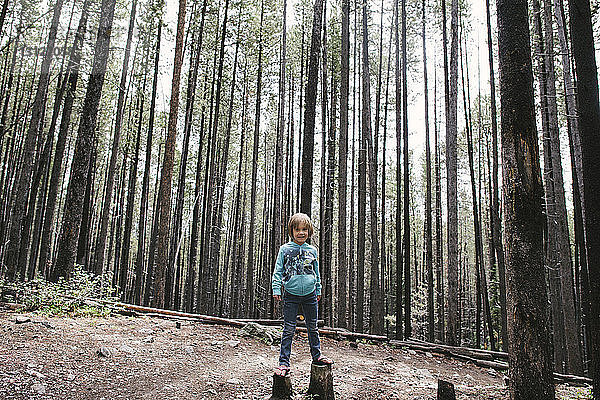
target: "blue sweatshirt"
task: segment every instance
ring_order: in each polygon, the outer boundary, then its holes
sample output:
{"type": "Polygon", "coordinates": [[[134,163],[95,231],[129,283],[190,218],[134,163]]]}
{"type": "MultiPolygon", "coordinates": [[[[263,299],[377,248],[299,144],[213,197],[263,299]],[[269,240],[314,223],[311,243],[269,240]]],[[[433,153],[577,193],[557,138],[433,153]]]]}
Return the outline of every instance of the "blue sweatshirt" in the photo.
{"type": "Polygon", "coordinates": [[[293,241],[283,244],[280,248],[272,278],[272,285],[273,295],[282,295],[282,288],[293,295],[302,296],[307,295],[316,290],[317,295],[321,295],[321,285],[318,261],[318,256],[317,249],[312,245],[305,243],[299,245],[293,241]]]}

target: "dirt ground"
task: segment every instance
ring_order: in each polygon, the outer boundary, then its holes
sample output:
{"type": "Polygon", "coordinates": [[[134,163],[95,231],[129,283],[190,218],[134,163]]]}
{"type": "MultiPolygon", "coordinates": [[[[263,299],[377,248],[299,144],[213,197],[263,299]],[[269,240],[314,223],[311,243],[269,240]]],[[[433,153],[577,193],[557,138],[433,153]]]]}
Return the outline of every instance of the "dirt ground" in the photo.
{"type": "MultiPolygon", "coordinates": [[[[268,345],[256,338],[239,336],[237,328],[155,318],[114,316],[106,318],[50,318],[38,315],[0,312],[0,399],[265,399],[269,397],[272,383],[272,369],[277,364],[278,346],[268,345]],[[17,316],[30,317],[30,322],[16,323],[17,316]]],[[[337,400],[412,399],[435,399],[438,377],[454,383],[458,399],[508,399],[503,374],[490,369],[481,368],[443,356],[361,342],[353,349],[348,342],[322,338],[323,353],[335,359],[334,384],[337,400]]],[[[294,339],[291,376],[296,399],[303,399],[309,383],[310,361],[307,337],[298,333],[294,339]]],[[[590,389],[560,384],[557,388],[557,399],[588,399],[590,389]]]]}

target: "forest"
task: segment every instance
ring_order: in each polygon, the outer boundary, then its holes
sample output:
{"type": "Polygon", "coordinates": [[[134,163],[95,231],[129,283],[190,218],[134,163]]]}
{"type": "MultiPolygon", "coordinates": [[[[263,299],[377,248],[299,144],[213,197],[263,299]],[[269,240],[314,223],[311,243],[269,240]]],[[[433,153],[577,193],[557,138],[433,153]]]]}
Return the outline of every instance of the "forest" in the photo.
{"type": "Polygon", "coordinates": [[[310,215],[316,229],[311,241],[318,249],[323,292],[318,313],[328,326],[366,334],[509,352],[510,399],[555,399],[552,371],[592,378],[594,399],[600,399],[600,119],[597,61],[600,47],[600,2],[593,0],[503,0],[480,2],[452,0],[292,0],[181,0],[169,4],[161,0],[2,0],[0,19],[0,285],[32,281],[67,282],[82,270],[106,280],[123,303],[229,318],[279,319],[282,313],[272,296],[270,284],[279,246],[289,240],[287,222],[296,211],[310,215]]]}

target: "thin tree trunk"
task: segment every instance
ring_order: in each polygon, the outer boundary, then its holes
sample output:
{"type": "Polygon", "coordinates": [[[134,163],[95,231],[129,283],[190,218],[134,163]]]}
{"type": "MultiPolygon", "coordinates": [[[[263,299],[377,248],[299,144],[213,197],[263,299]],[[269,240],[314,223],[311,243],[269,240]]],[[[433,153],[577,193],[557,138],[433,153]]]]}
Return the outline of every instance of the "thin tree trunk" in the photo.
{"type": "Polygon", "coordinates": [[[492,225],[493,229],[492,233],[496,255],[497,265],[499,276],[501,327],[502,349],[507,350],[508,346],[507,313],[504,247],[502,238],[500,206],[499,197],[499,183],[497,127],[497,121],[496,92],[493,53],[493,49],[491,25],[490,0],[486,0],[487,41],[488,47],[488,56],[490,76],[490,100],[491,122],[492,146],[492,164],[493,168],[492,179],[492,225]]]}
{"type": "Polygon", "coordinates": [[[35,204],[30,204],[29,199],[35,200],[37,192],[37,185],[32,185],[32,177],[33,169],[37,159],[36,144],[42,131],[43,117],[45,110],[45,102],[50,79],[50,69],[59,23],[63,0],[57,0],[54,6],[53,16],[48,34],[48,38],[40,71],[40,77],[31,110],[31,117],[23,146],[19,178],[16,184],[15,200],[11,212],[11,225],[8,245],[6,249],[4,263],[7,267],[6,276],[11,280],[16,279],[17,272],[23,277],[27,266],[27,257],[19,257],[21,247],[28,250],[30,241],[30,223],[24,220],[29,206],[34,208],[35,204]]]}
{"type": "Polygon", "coordinates": [[[400,189],[401,185],[401,171],[400,167],[401,163],[402,117],[402,112],[401,108],[402,102],[400,82],[401,73],[400,66],[400,48],[399,33],[398,29],[399,11],[398,7],[399,1],[395,0],[394,10],[395,40],[395,81],[396,119],[396,211],[396,228],[395,233],[396,255],[395,259],[396,269],[396,288],[395,292],[396,298],[396,339],[399,340],[403,338],[402,329],[402,252],[402,234],[401,209],[402,201],[400,189]]]}
{"type": "Polygon", "coordinates": [[[346,223],[347,199],[347,164],[348,142],[348,127],[349,121],[348,117],[349,105],[349,59],[350,55],[349,46],[350,37],[349,26],[349,19],[350,7],[349,0],[342,0],[342,22],[341,45],[341,71],[340,94],[340,124],[339,147],[338,182],[338,242],[337,261],[338,265],[337,278],[337,325],[341,328],[348,328],[347,303],[348,294],[347,289],[348,264],[347,247],[346,223]]]}
{"type": "Polygon", "coordinates": [[[159,20],[157,31],[155,52],[154,57],[154,74],[150,107],[149,114],[148,130],[146,142],[146,147],[144,171],[140,204],[140,215],[138,227],[138,244],[136,264],[134,304],[141,304],[144,298],[143,304],[147,305],[150,293],[144,290],[144,283],[151,282],[151,276],[152,266],[148,264],[148,273],[144,278],[145,253],[146,241],[146,215],[148,211],[149,181],[150,167],[152,148],[153,130],[155,113],[158,78],[158,70],[162,24],[162,20],[159,20]],[[143,294],[147,295],[142,298],[143,294]]]}
{"type": "Polygon", "coordinates": [[[254,296],[255,292],[254,283],[254,262],[255,254],[254,241],[256,205],[257,179],[258,160],[260,125],[261,100],[262,80],[262,53],[263,49],[262,36],[264,9],[264,4],[261,0],[261,16],[259,40],[258,66],[257,77],[256,100],[255,122],[253,140],[253,156],[252,160],[250,214],[249,233],[246,281],[245,316],[251,318],[254,314],[254,296]]]}
{"type": "Polygon", "coordinates": [[[97,240],[95,252],[94,268],[97,274],[101,274],[103,270],[105,247],[109,215],[110,215],[114,177],[117,160],[121,134],[121,128],[125,106],[126,86],[132,37],[134,28],[137,0],[133,0],[131,9],[127,39],[118,90],[119,94],[118,96],[113,139],[105,191],[100,226],[100,231],[97,240]]]}
{"type": "Polygon", "coordinates": [[[581,143],[582,167],[582,190],[583,218],[585,230],[587,269],[589,288],[589,313],[585,322],[588,327],[592,363],[589,370],[594,383],[593,390],[593,396],[595,400],[600,399],[600,256],[600,234],[598,230],[600,225],[600,213],[598,208],[600,204],[600,180],[597,175],[600,170],[598,163],[600,115],[600,107],[598,101],[598,83],[597,68],[594,49],[594,40],[591,17],[590,4],[589,0],[569,0],[569,20],[571,32],[572,49],[577,77],[577,99],[578,125],[581,143]]]}
{"type": "Polygon", "coordinates": [[[431,208],[432,194],[430,141],[429,126],[429,111],[428,88],[426,41],[426,1],[422,0],[422,33],[423,55],[423,75],[425,110],[425,139],[426,161],[426,186],[425,209],[425,265],[427,276],[427,339],[430,343],[434,341],[434,295],[432,237],[432,212],[431,208]]]}
{"type": "MultiPolygon", "coordinates": [[[[369,193],[370,215],[371,245],[371,251],[370,264],[371,268],[370,283],[370,331],[374,334],[383,334],[383,306],[380,283],[379,270],[379,250],[377,206],[377,171],[374,150],[371,126],[370,87],[368,41],[368,3],[363,4],[363,33],[362,54],[363,58],[362,71],[362,145],[367,154],[368,162],[369,193]]],[[[362,184],[366,191],[366,181],[362,184]]],[[[363,154],[363,163],[366,161],[363,154]]],[[[363,276],[359,271],[358,275],[363,276]]],[[[364,196],[366,199],[366,192],[364,196]]]]}

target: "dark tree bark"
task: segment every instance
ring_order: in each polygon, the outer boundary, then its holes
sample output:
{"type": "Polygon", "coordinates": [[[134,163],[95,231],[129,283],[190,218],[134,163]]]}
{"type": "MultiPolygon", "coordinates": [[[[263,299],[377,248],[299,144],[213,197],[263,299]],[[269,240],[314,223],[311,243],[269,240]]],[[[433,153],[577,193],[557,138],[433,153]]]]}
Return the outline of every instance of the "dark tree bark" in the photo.
{"type": "MultiPolygon", "coordinates": [[[[451,49],[448,82],[449,86],[446,97],[446,160],[447,182],[447,202],[448,216],[447,229],[448,261],[448,322],[446,340],[449,345],[460,345],[460,317],[458,299],[458,220],[457,173],[457,122],[458,50],[458,0],[452,0],[451,15],[451,49]]],[[[443,6],[443,17],[445,22],[445,6],[443,6]]]]}
{"type": "Polygon", "coordinates": [[[338,264],[337,279],[337,325],[342,328],[347,328],[347,285],[348,265],[346,228],[347,206],[347,164],[348,142],[348,135],[349,87],[349,60],[350,56],[349,45],[350,38],[349,25],[349,17],[350,9],[349,0],[342,0],[341,63],[340,102],[340,125],[339,148],[338,181],[338,243],[337,260],[338,264]]]}
{"type": "Polygon", "coordinates": [[[319,57],[321,42],[321,35],[323,7],[323,0],[315,0],[313,14],[311,44],[309,56],[308,81],[306,88],[303,129],[302,172],[300,211],[311,217],[312,199],[313,171],[314,138],[315,122],[315,115],[318,81],[319,57]]]}
{"type": "Polygon", "coordinates": [[[56,263],[49,279],[55,281],[61,276],[69,278],[72,272],[75,259],[76,248],[82,216],[84,187],[86,180],[92,149],[96,140],[95,133],[97,116],[107,63],[115,5],[115,0],[102,0],[100,23],[94,53],[94,60],[85,98],[80,121],[69,183],[65,202],[62,228],[58,246],[58,251],[56,263]]]}
{"type": "MultiPolygon", "coordinates": [[[[142,181],[142,190],[140,204],[140,217],[138,227],[138,245],[136,263],[134,304],[142,304],[142,294],[144,294],[144,283],[151,282],[151,276],[152,266],[148,265],[148,273],[144,278],[146,230],[146,215],[148,211],[149,182],[150,166],[152,149],[153,129],[155,114],[156,100],[158,80],[158,69],[160,50],[160,44],[162,25],[162,20],[159,20],[157,32],[156,44],[154,58],[154,74],[150,107],[147,137],[143,180],[142,181]]],[[[144,299],[149,298],[149,294],[146,290],[144,299]]],[[[148,305],[148,300],[144,300],[143,304],[148,305]]]]}
{"type": "Polygon", "coordinates": [[[412,335],[411,316],[411,292],[410,263],[410,248],[409,185],[409,169],[408,160],[409,156],[408,145],[408,119],[407,74],[407,43],[406,8],[406,0],[402,0],[402,119],[403,141],[403,175],[404,179],[403,184],[403,209],[404,215],[403,220],[404,230],[403,234],[404,266],[404,337],[408,338],[412,335]]]}
{"type": "Polygon", "coordinates": [[[396,339],[402,339],[402,247],[402,230],[401,209],[402,201],[400,189],[401,185],[401,171],[400,167],[401,163],[402,117],[402,112],[401,108],[402,102],[400,80],[401,76],[400,63],[400,57],[399,22],[399,8],[398,10],[399,1],[395,0],[394,10],[395,40],[395,81],[396,119],[396,202],[396,225],[395,233],[396,255],[395,259],[396,269],[396,288],[395,292],[396,298],[396,339]]]}
{"type": "Polygon", "coordinates": [[[133,0],[131,9],[128,32],[118,91],[118,96],[113,139],[104,196],[100,226],[100,231],[98,235],[95,252],[94,269],[99,274],[103,271],[105,247],[112,197],[114,178],[118,155],[121,133],[121,129],[125,104],[127,75],[128,73],[131,44],[135,22],[135,17],[137,4],[137,0],[133,0]]]}
{"type": "Polygon", "coordinates": [[[497,136],[497,122],[496,91],[494,67],[492,35],[491,30],[490,0],[486,0],[487,41],[488,47],[488,56],[490,76],[490,100],[491,122],[492,146],[492,166],[493,170],[492,177],[492,211],[491,215],[492,223],[492,234],[494,246],[496,254],[495,258],[497,262],[500,296],[501,328],[502,349],[507,350],[508,346],[506,292],[505,268],[504,255],[504,247],[502,237],[499,197],[498,147],[497,136]]]}
{"type": "Polygon", "coordinates": [[[511,399],[554,399],[554,389],[552,373],[552,350],[546,314],[547,293],[545,284],[542,242],[543,236],[543,218],[541,201],[543,194],[536,129],[527,2],[518,0],[499,0],[498,5],[499,53],[501,104],[501,119],[504,198],[504,215],[507,234],[507,284],[509,352],[509,390],[511,399]]]}
{"type": "Polygon", "coordinates": [[[170,107],[165,153],[161,170],[161,176],[159,192],[158,209],[159,216],[158,225],[155,290],[153,301],[153,307],[162,308],[170,304],[172,285],[172,275],[169,275],[168,261],[171,207],[172,173],[173,168],[179,99],[181,70],[183,59],[183,42],[185,26],[186,0],[180,0],[179,5],[174,62],[170,107]]]}
{"type": "Polygon", "coordinates": [[[254,260],[256,252],[254,247],[255,231],[256,198],[257,186],[257,178],[260,124],[261,101],[262,79],[262,54],[263,48],[262,35],[264,12],[264,5],[261,0],[261,16],[259,40],[258,66],[257,77],[256,100],[255,122],[253,140],[253,156],[252,161],[251,184],[250,215],[247,264],[246,275],[246,281],[245,316],[251,318],[254,314],[254,296],[255,292],[254,283],[254,260]]]}
{"type": "Polygon", "coordinates": [[[65,97],[57,141],[55,147],[54,158],[49,183],[41,237],[40,242],[39,269],[42,271],[47,271],[51,263],[50,256],[50,248],[57,197],[61,172],[66,144],[67,136],[79,73],[79,68],[81,60],[81,49],[86,31],[89,5],[91,0],[86,0],[83,4],[78,27],[70,53],[69,60],[65,77],[65,97]]]}
{"type": "Polygon", "coordinates": [[[443,343],[445,339],[445,311],[444,302],[443,279],[443,246],[441,193],[440,158],[440,149],[438,137],[437,108],[437,67],[434,70],[434,156],[435,194],[435,208],[436,244],[435,254],[436,262],[436,283],[437,319],[438,328],[437,341],[443,343]]]}
{"type": "MultiPolygon", "coordinates": [[[[196,266],[197,262],[198,226],[200,215],[201,177],[202,153],[204,137],[205,115],[205,105],[206,91],[204,91],[202,106],[199,139],[195,175],[194,198],[192,216],[190,245],[188,261],[188,269],[186,277],[186,293],[184,302],[188,311],[193,312],[197,311],[194,299],[196,291],[196,266]]],[[[186,105],[186,116],[185,127],[191,130],[193,117],[193,108],[197,75],[199,67],[199,58],[202,47],[207,1],[203,1],[202,14],[199,30],[199,36],[195,53],[195,66],[192,72],[192,78],[189,83],[188,93],[188,97],[186,105]]],[[[207,74],[205,76],[204,86],[206,87],[207,74]]]]}
{"type": "Polygon", "coordinates": [[[129,256],[131,245],[130,241],[133,224],[134,201],[135,197],[137,176],[141,136],[144,104],[144,97],[146,86],[146,76],[144,76],[144,81],[140,93],[138,93],[138,116],[135,148],[129,172],[129,176],[127,200],[125,215],[124,240],[121,257],[120,277],[121,289],[121,297],[124,301],[131,298],[126,291],[129,271],[129,256]]]}
{"type": "Polygon", "coordinates": [[[598,176],[600,169],[598,155],[600,148],[600,143],[598,139],[600,132],[600,107],[598,101],[598,81],[590,7],[590,2],[586,0],[569,0],[569,17],[573,55],[575,63],[577,82],[577,98],[578,124],[581,143],[582,165],[582,202],[586,249],[587,269],[589,288],[589,313],[586,317],[586,323],[588,327],[592,362],[590,368],[591,375],[594,383],[593,388],[593,396],[595,400],[600,399],[600,230],[600,180],[598,176]]]}
{"type": "Polygon", "coordinates": [[[426,1],[422,0],[422,35],[423,57],[423,76],[425,111],[425,140],[426,162],[426,185],[425,208],[425,258],[424,262],[427,276],[427,339],[430,343],[434,341],[434,296],[432,235],[432,212],[431,208],[432,194],[431,160],[429,124],[429,106],[426,45],[426,1]]]}
{"type": "Polygon", "coordinates": [[[563,170],[562,166],[556,91],[555,84],[556,80],[554,66],[554,32],[552,22],[552,5],[550,0],[544,0],[543,5],[545,44],[546,50],[544,59],[547,73],[548,89],[549,142],[552,156],[551,165],[553,174],[553,189],[556,208],[556,213],[555,217],[557,230],[558,268],[561,278],[561,295],[563,303],[567,362],[566,368],[569,373],[579,375],[583,374],[583,366],[575,307],[573,272],[568,222],[564,189],[563,170]]]}
{"type": "Polygon", "coordinates": [[[33,168],[37,161],[36,143],[42,130],[43,116],[45,112],[45,102],[50,79],[50,70],[63,0],[57,0],[54,6],[53,16],[48,34],[48,38],[40,71],[40,75],[37,88],[31,110],[31,117],[23,146],[19,177],[16,183],[15,201],[11,210],[11,225],[8,244],[5,254],[4,263],[7,267],[6,276],[11,280],[16,279],[17,272],[23,277],[27,266],[27,257],[19,257],[20,248],[28,249],[30,241],[30,224],[24,222],[28,207],[35,207],[34,201],[30,203],[28,199],[36,199],[37,187],[31,187],[33,168]]]}
{"type": "Polygon", "coordinates": [[[363,39],[362,90],[362,125],[363,147],[366,147],[368,162],[369,194],[370,214],[371,246],[371,250],[370,265],[371,269],[370,282],[370,331],[374,334],[383,334],[383,301],[381,292],[379,270],[379,251],[378,228],[377,203],[377,169],[374,150],[371,126],[370,88],[368,40],[368,3],[363,4],[363,39]]]}

